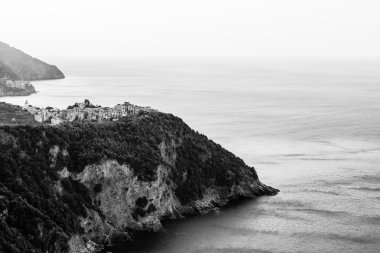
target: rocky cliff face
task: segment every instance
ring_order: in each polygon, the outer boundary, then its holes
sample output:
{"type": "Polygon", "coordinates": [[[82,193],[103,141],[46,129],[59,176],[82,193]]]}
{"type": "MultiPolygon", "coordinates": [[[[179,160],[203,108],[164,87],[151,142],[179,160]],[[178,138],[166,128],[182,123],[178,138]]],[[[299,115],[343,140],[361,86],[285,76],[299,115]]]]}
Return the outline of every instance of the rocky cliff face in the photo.
{"type": "Polygon", "coordinates": [[[56,66],[50,65],[38,59],[34,58],[19,50],[15,48],[11,47],[7,44],[0,42],[0,77],[4,77],[1,74],[3,71],[10,80],[29,80],[27,81],[35,80],[54,79],[58,79],[65,78],[63,74],[56,66]]]}
{"type": "Polygon", "coordinates": [[[71,123],[56,127],[0,127],[0,148],[5,151],[0,154],[0,182],[0,237],[4,244],[0,244],[0,250],[7,252],[20,252],[32,248],[37,252],[94,252],[100,245],[112,242],[112,238],[121,236],[128,239],[131,230],[143,230],[158,231],[162,228],[161,219],[172,219],[189,214],[203,213],[217,206],[223,206],[231,200],[242,198],[252,198],[262,195],[274,195],[279,191],[263,184],[258,178],[254,168],[247,166],[243,161],[204,136],[192,130],[181,120],[171,115],[159,113],[134,115],[118,122],[100,124],[96,123],[71,123]]]}

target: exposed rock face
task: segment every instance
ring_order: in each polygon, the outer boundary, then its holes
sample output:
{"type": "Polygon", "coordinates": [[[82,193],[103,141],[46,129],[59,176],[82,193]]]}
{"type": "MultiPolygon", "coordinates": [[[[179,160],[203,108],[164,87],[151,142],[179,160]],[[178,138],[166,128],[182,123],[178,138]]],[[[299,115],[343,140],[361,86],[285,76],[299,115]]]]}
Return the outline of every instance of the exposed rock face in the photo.
{"type": "MultiPolygon", "coordinates": [[[[63,74],[56,66],[50,65],[38,59],[34,58],[19,50],[15,48],[11,47],[7,44],[0,42],[0,62],[3,64],[0,64],[0,73],[6,74],[7,77],[12,80],[29,80],[27,81],[35,80],[54,79],[58,79],[65,78],[63,74]],[[6,67],[5,69],[4,64],[6,67]]],[[[2,77],[0,74],[0,78],[2,77]]]]}
{"type": "Polygon", "coordinates": [[[2,249],[15,248],[14,252],[22,252],[24,245],[32,248],[37,252],[94,252],[99,245],[112,242],[112,238],[123,236],[128,239],[130,230],[144,230],[157,231],[162,228],[161,220],[175,218],[189,214],[203,213],[217,206],[223,206],[231,200],[242,198],[254,198],[261,195],[274,195],[279,191],[260,182],[254,169],[218,145],[192,130],[181,120],[171,115],[159,113],[132,115],[121,122],[103,124],[93,123],[65,124],[59,127],[38,127],[0,128],[0,148],[7,150],[0,157],[0,163],[5,164],[0,170],[0,213],[4,213],[0,218],[0,239],[7,238],[7,233],[16,233],[23,244],[11,244],[6,240],[2,249]],[[8,210],[15,210],[13,203],[17,197],[39,213],[25,210],[32,227],[40,227],[40,230],[24,230],[25,224],[18,226],[18,216],[12,217],[8,210]],[[37,176],[44,184],[36,188],[34,180],[30,180],[37,176]],[[22,177],[12,173],[12,169],[19,172],[22,177]],[[44,221],[40,219],[38,215],[45,215],[44,221]],[[42,205],[47,197],[51,201],[42,205]],[[20,161],[12,158],[16,155],[20,161]],[[54,205],[54,209],[45,208],[54,205]],[[27,190],[20,191],[20,187],[27,190]],[[49,192],[43,193],[45,188],[49,192]]]}
{"type": "Polygon", "coordinates": [[[227,192],[219,188],[206,188],[202,197],[184,205],[182,205],[175,194],[176,184],[168,177],[171,172],[165,165],[159,165],[157,169],[157,178],[155,181],[145,182],[138,179],[129,166],[120,164],[114,160],[105,160],[101,164],[87,165],[83,172],[74,177],[94,192],[92,196],[107,219],[108,223],[118,230],[122,230],[126,228],[138,230],[148,230],[157,231],[162,228],[160,221],[163,218],[176,218],[183,214],[198,213],[202,213],[210,210],[216,206],[221,206],[226,204],[229,200],[238,199],[244,197],[253,197],[263,195],[275,195],[278,191],[261,183],[258,179],[252,181],[250,177],[229,189],[225,189],[227,192]]]}
{"type": "MultiPolygon", "coordinates": [[[[157,169],[157,180],[150,182],[145,182],[138,179],[129,166],[121,164],[114,160],[106,160],[99,164],[88,165],[81,174],[71,175],[92,190],[92,197],[105,217],[105,223],[96,212],[92,213],[90,219],[86,219],[81,225],[85,230],[87,234],[87,239],[92,240],[100,234],[106,237],[112,237],[112,233],[116,234],[127,229],[139,230],[158,231],[163,228],[160,221],[164,218],[177,218],[183,215],[208,212],[217,206],[222,206],[227,204],[230,200],[242,198],[247,198],[265,195],[275,195],[279,191],[261,183],[258,179],[251,181],[249,178],[232,188],[229,193],[219,188],[206,188],[202,198],[201,198],[182,206],[175,194],[175,190],[176,186],[169,176],[170,171],[163,165],[159,165],[157,169]]],[[[75,248],[83,246],[82,242],[75,239],[78,235],[75,235],[71,247],[71,252],[76,252],[75,248]]]]}
{"type": "Polygon", "coordinates": [[[157,169],[157,178],[155,181],[145,182],[138,179],[129,166],[120,164],[114,160],[105,160],[101,164],[86,166],[83,172],[77,175],[75,178],[88,187],[93,190],[93,197],[100,209],[107,218],[107,220],[112,226],[121,231],[126,228],[137,229],[159,230],[161,226],[159,219],[163,214],[172,213],[179,204],[178,200],[175,198],[172,187],[164,181],[169,178],[167,168],[163,165],[159,165],[157,169]]]}

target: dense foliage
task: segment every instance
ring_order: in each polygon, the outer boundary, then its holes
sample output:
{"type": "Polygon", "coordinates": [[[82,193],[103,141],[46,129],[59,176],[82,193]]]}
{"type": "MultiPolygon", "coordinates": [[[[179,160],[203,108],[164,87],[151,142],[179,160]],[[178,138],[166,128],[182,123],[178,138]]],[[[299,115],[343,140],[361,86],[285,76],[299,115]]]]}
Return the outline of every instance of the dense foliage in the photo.
{"type": "MultiPolygon", "coordinates": [[[[57,190],[58,172],[65,167],[72,173],[81,172],[86,165],[100,162],[104,159],[115,159],[121,163],[130,165],[140,180],[148,181],[155,180],[158,164],[164,164],[172,169],[171,178],[177,186],[176,195],[183,204],[201,197],[205,188],[212,186],[228,188],[244,177],[257,178],[255,170],[245,165],[243,161],[202,135],[192,130],[180,119],[169,114],[157,113],[144,114],[140,113],[115,122],[104,123],[78,122],[62,124],[58,127],[44,126],[4,126],[0,128],[0,252],[63,252],[67,250],[66,243],[70,235],[83,232],[79,225],[78,216],[86,217],[86,209],[97,209],[90,196],[89,191],[84,185],[70,177],[60,180],[61,194],[57,190]],[[54,157],[53,147],[58,147],[59,151],[54,157]],[[167,147],[164,152],[161,147],[163,143],[167,147]]],[[[140,199],[137,206],[146,206],[146,200],[140,199]]],[[[94,187],[94,191],[101,191],[100,187],[94,187]]]]}

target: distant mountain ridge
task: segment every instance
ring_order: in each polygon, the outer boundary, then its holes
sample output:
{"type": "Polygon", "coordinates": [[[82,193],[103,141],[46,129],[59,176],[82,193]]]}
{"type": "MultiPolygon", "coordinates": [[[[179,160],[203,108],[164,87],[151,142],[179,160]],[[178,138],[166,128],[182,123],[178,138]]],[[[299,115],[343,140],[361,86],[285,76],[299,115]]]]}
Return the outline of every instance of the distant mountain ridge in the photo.
{"type": "Polygon", "coordinates": [[[27,54],[20,50],[10,46],[6,43],[0,42],[0,78],[6,77],[7,78],[14,81],[17,80],[24,80],[29,81],[36,80],[61,79],[65,77],[63,73],[54,65],[50,65],[27,54]]]}

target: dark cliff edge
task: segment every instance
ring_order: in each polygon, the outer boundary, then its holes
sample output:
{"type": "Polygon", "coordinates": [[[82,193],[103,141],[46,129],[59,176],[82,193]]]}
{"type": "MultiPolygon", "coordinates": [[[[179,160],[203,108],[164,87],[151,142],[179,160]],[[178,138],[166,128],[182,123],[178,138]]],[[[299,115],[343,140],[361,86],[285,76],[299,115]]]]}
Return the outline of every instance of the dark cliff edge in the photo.
{"type": "Polygon", "coordinates": [[[170,114],[158,113],[141,113],[123,119],[117,122],[103,123],[79,122],[63,124],[57,127],[47,126],[0,126],[0,252],[94,252],[115,239],[129,239],[131,231],[159,231],[162,227],[161,221],[181,217],[185,215],[205,213],[216,206],[222,206],[234,200],[277,194],[278,190],[261,183],[254,168],[246,165],[242,160],[201,134],[193,130],[179,118],[170,114]]]}

